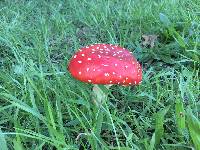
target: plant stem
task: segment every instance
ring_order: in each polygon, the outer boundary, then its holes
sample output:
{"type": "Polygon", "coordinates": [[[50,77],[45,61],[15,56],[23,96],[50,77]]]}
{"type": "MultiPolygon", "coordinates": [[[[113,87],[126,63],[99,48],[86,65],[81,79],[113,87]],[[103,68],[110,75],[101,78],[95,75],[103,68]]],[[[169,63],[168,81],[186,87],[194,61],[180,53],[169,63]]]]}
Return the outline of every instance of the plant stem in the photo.
{"type": "Polygon", "coordinates": [[[108,95],[108,91],[107,91],[111,85],[103,85],[105,86],[97,85],[95,84],[93,88],[94,103],[98,106],[101,106],[107,99],[108,95]]]}

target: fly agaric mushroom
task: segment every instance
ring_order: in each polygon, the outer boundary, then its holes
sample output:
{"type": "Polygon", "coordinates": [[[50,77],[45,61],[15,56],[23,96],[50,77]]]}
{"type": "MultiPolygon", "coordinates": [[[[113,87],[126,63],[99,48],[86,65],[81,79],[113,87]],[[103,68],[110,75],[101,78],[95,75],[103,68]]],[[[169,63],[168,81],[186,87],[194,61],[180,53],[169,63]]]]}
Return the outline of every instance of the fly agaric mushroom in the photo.
{"type": "Polygon", "coordinates": [[[72,76],[80,81],[95,84],[112,85],[110,84],[129,85],[136,85],[141,83],[142,77],[142,69],[140,65],[134,57],[131,52],[130,52],[126,49],[116,45],[108,44],[95,44],[93,45],[87,46],[82,48],[77,52],[75,54],[72,58],[69,64],[68,69],[72,76]]]}

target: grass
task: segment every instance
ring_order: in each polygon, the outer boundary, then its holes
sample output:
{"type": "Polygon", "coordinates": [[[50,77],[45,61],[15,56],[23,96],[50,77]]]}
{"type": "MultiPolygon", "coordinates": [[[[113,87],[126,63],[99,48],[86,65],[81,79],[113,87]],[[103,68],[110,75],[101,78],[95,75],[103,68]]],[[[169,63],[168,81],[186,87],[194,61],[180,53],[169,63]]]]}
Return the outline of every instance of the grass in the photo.
{"type": "Polygon", "coordinates": [[[100,1],[96,0],[67,0],[43,1],[35,0],[25,1],[21,0],[7,1],[1,0],[0,5],[0,124],[0,142],[2,150],[51,149],[119,149],[123,150],[140,149],[152,150],[157,149],[200,149],[200,80],[199,76],[200,52],[200,19],[199,12],[200,2],[196,0],[175,0],[171,1],[165,0],[160,1],[156,0],[147,1],[143,0],[104,0],[100,1]],[[109,91],[108,101],[101,107],[96,107],[92,101],[91,85],[80,82],[72,78],[66,68],[68,62],[75,51],[81,47],[93,43],[107,43],[118,44],[131,50],[143,66],[143,81],[141,85],[132,87],[113,86],[109,91]],[[141,46],[142,36],[151,34],[159,36],[153,48],[141,46]]]}

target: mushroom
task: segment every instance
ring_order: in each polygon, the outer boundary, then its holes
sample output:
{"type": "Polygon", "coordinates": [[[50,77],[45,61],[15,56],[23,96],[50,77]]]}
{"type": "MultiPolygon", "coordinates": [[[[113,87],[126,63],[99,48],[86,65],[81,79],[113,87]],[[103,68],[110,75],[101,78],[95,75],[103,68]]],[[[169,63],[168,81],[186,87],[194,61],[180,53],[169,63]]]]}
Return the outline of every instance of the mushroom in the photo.
{"type": "Polygon", "coordinates": [[[116,45],[108,44],[93,44],[95,45],[90,45],[82,48],[77,52],[75,54],[70,61],[68,67],[68,69],[72,76],[78,80],[82,81],[83,82],[90,83],[95,85],[93,89],[94,92],[96,96],[96,102],[101,103],[101,102],[106,96],[102,90],[97,86],[98,84],[107,85],[107,88],[111,85],[115,84],[128,86],[126,85],[136,85],[141,83],[142,79],[142,70],[141,66],[134,57],[131,52],[130,52],[126,49],[116,45]],[[102,97],[100,98],[97,97],[102,97]]]}

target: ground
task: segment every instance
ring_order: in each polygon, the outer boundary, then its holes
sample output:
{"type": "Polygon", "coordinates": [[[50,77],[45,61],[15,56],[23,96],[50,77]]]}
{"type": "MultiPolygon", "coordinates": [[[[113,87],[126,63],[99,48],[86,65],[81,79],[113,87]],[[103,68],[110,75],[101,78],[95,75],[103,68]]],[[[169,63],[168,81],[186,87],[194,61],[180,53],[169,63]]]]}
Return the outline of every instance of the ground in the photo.
{"type": "Polygon", "coordinates": [[[143,149],[151,150],[156,149],[186,149],[200,149],[200,81],[199,68],[200,60],[200,17],[199,12],[200,0],[122,0],[57,0],[51,1],[29,0],[1,0],[0,5],[0,125],[0,142],[2,150],[51,149],[118,149],[122,150],[143,149]],[[74,52],[83,46],[95,43],[107,43],[119,45],[130,50],[141,64],[143,68],[143,82],[137,86],[113,86],[107,91],[108,97],[105,103],[100,106],[95,105],[92,96],[92,85],[80,82],[71,77],[67,69],[67,65],[74,52]]]}

